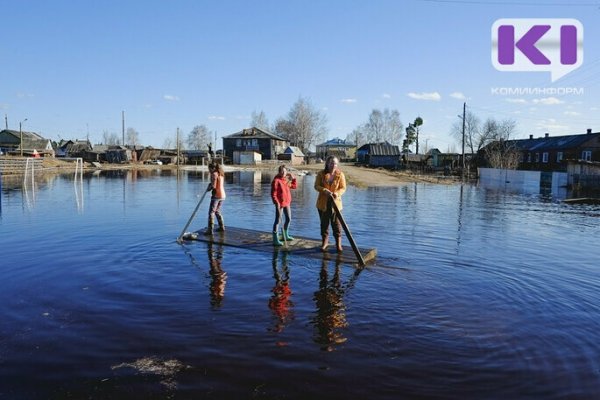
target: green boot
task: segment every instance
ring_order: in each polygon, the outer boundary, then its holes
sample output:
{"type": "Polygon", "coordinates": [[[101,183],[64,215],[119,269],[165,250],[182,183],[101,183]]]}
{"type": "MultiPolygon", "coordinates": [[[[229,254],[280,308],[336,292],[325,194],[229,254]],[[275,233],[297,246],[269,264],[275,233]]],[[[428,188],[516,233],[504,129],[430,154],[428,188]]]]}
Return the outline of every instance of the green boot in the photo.
{"type": "Polygon", "coordinates": [[[283,235],[285,240],[288,241],[294,240],[294,237],[290,236],[289,234],[289,230],[285,229],[283,231],[283,235]]]}
{"type": "Polygon", "coordinates": [[[277,232],[273,232],[272,234],[273,238],[273,245],[276,246],[281,246],[284,244],[279,240],[277,232]]]}

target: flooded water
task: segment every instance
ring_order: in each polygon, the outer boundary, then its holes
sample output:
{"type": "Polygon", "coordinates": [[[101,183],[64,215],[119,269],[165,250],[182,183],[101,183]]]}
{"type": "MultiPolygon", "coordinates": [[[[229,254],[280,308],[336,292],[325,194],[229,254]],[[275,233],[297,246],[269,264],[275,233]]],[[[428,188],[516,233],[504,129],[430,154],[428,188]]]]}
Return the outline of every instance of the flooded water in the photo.
{"type": "MultiPolygon", "coordinates": [[[[401,187],[358,189],[350,187],[344,198],[344,216],[359,246],[378,248],[377,261],[362,270],[342,263],[303,258],[282,251],[267,253],[195,242],[178,245],[175,240],[191,214],[208,182],[206,172],[115,172],[84,175],[83,183],[75,183],[71,175],[38,176],[33,184],[3,177],[0,214],[0,399],[119,398],[138,399],[257,398],[363,398],[584,399],[600,397],[600,206],[567,205],[550,197],[499,191],[468,185],[407,184],[401,187]]],[[[269,194],[270,173],[244,171],[227,173],[227,198],[223,210],[227,225],[268,231],[275,216],[269,194]]],[[[314,175],[301,176],[294,198],[291,234],[318,238],[318,216],[315,208],[314,175]]],[[[204,203],[190,228],[204,228],[208,202],[204,203]]]]}

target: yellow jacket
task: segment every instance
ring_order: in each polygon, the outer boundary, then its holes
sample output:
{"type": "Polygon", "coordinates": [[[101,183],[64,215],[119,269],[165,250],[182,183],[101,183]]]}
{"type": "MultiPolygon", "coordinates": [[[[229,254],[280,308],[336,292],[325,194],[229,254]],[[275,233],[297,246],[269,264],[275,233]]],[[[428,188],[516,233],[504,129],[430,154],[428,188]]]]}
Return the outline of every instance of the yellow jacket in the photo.
{"type": "Polygon", "coordinates": [[[329,182],[330,174],[322,170],[318,174],[315,181],[314,187],[319,193],[317,200],[316,206],[319,210],[326,211],[329,195],[323,190],[327,189],[333,193],[336,193],[337,197],[335,202],[339,209],[342,210],[342,203],[341,196],[346,190],[346,182],[344,173],[337,168],[334,173],[333,181],[329,182]]]}

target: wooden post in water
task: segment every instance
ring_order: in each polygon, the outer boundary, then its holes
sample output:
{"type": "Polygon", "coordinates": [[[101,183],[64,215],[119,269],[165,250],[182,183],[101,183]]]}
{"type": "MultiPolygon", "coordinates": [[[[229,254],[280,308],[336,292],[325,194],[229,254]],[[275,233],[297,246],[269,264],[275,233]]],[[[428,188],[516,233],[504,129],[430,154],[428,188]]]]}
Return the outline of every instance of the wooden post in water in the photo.
{"type": "Polygon", "coordinates": [[[365,266],[365,262],[355,242],[347,224],[346,223],[338,207],[333,198],[332,199],[332,204],[333,208],[337,215],[346,234],[354,252],[361,266],[365,266]]]}

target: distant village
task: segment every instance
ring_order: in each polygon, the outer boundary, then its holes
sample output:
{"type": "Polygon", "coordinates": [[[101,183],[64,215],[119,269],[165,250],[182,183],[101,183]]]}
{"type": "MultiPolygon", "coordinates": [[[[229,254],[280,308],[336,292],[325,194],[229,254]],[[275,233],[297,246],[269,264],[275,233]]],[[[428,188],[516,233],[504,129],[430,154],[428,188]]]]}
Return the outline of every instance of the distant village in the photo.
{"type": "Polygon", "coordinates": [[[88,163],[111,164],[140,163],[170,165],[203,165],[215,158],[226,164],[251,165],[267,162],[283,162],[295,165],[322,162],[327,156],[334,155],[344,162],[351,162],[368,167],[411,170],[422,173],[461,174],[476,176],[478,168],[497,168],[514,170],[537,171],[544,173],[567,173],[571,183],[600,189],[600,132],[592,132],[591,128],[582,134],[551,136],[547,133],[543,136],[494,142],[472,154],[444,153],[433,147],[423,154],[404,152],[396,145],[385,142],[365,144],[359,147],[347,140],[335,138],[316,145],[316,151],[306,154],[298,147],[292,145],[287,139],[263,129],[253,127],[222,137],[222,149],[214,152],[210,143],[206,149],[195,150],[162,149],[137,145],[93,145],[87,140],[64,140],[54,142],[34,132],[23,132],[7,129],[0,131],[0,157],[79,158],[88,163]]]}

